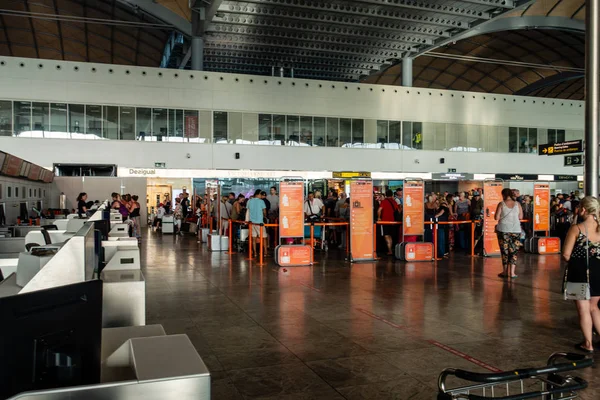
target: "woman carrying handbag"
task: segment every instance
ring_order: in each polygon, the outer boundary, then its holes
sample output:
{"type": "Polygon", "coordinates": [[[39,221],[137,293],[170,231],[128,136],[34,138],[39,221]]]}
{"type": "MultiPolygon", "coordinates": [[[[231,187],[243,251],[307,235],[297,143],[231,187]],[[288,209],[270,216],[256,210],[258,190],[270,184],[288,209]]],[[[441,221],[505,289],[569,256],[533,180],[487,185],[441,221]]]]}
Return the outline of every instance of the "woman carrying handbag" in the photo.
{"type": "Polygon", "coordinates": [[[565,273],[563,290],[565,300],[574,300],[578,311],[581,330],[584,336],[584,342],[577,344],[576,348],[587,353],[594,352],[592,340],[594,327],[600,332],[600,311],[598,304],[600,297],[600,229],[599,220],[600,204],[596,198],[589,196],[581,200],[578,216],[579,223],[570,228],[566,237],[562,253],[563,257],[568,263],[565,273]]]}

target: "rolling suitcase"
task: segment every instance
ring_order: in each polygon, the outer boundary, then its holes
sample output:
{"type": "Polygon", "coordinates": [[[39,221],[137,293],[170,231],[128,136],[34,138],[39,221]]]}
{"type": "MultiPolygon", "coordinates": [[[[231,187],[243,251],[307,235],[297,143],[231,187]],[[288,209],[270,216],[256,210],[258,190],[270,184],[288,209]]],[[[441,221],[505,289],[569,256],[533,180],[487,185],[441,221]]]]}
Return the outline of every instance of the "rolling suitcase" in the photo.
{"type": "Polygon", "coordinates": [[[416,262],[429,262],[434,260],[434,251],[433,244],[428,242],[403,242],[396,245],[395,250],[395,257],[401,261],[416,262]]]}

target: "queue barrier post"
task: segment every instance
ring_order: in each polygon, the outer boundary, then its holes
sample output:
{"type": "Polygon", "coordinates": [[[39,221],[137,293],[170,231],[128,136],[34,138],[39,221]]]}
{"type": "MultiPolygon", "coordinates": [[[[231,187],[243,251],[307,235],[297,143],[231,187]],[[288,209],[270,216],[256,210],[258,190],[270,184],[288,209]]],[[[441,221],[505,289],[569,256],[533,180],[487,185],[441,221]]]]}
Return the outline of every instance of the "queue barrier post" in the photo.
{"type": "Polygon", "coordinates": [[[471,240],[471,257],[474,257],[475,255],[475,222],[473,221],[471,221],[471,236],[470,234],[471,240]]]}
{"type": "Polygon", "coordinates": [[[231,254],[236,254],[233,250],[233,245],[232,234],[234,230],[233,229],[233,225],[234,221],[231,219],[229,219],[228,222],[229,222],[228,227],[229,225],[229,249],[227,253],[225,254],[233,255],[231,254]]]}
{"type": "Polygon", "coordinates": [[[248,223],[249,229],[249,253],[249,258],[247,259],[252,260],[253,258],[252,249],[254,244],[253,231],[252,221],[248,223]]]}
{"type": "Polygon", "coordinates": [[[264,255],[263,236],[263,229],[264,225],[260,223],[259,228],[259,241],[260,239],[259,246],[260,255],[259,258],[259,265],[264,265],[264,258],[263,260],[264,255]]]}

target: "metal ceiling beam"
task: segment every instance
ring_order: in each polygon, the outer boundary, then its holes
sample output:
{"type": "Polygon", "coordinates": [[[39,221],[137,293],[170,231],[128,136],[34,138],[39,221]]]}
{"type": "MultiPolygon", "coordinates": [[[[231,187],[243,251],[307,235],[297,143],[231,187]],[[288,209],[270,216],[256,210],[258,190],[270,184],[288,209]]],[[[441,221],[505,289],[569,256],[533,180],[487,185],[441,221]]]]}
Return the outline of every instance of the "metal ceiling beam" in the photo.
{"type": "MultiPolygon", "coordinates": [[[[585,24],[583,21],[575,20],[564,17],[526,16],[524,17],[515,17],[499,18],[489,21],[481,23],[468,31],[458,34],[448,39],[439,40],[432,46],[426,48],[418,52],[415,57],[422,55],[437,48],[448,44],[476,36],[505,31],[529,29],[551,29],[567,31],[585,32],[585,24]]],[[[527,0],[527,4],[532,1],[527,0]]]]}
{"type": "Polygon", "coordinates": [[[390,43],[394,42],[412,44],[433,44],[433,40],[429,38],[407,35],[401,35],[386,33],[379,31],[367,31],[363,29],[350,29],[346,28],[312,24],[311,25],[286,21],[273,21],[267,26],[265,20],[260,23],[254,23],[256,18],[251,18],[249,23],[244,23],[237,21],[216,21],[207,28],[207,31],[221,31],[223,27],[250,27],[259,30],[263,29],[274,28],[282,34],[289,33],[298,33],[299,30],[303,33],[312,33],[342,38],[377,40],[384,41],[390,43]]]}
{"type": "Polygon", "coordinates": [[[222,17],[226,21],[229,15],[237,16],[238,18],[245,16],[264,17],[273,20],[278,20],[283,19],[297,21],[306,21],[312,23],[323,23],[348,27],[376,29],[387,30],[395,32],[403,32],[439,38],[442,37],[450,37],[450,34],[440,27],[434,26],[427,28],[422,27],[418,21],[410,24],[396,24],[392,22],[384,21],[370,17],[355,17],[348,19],[338,15],[334,15],[323,13],[316,14],[312,13],[297,13],[298,15],[273,15],[255,11],[251,12],[220,10],[218,14],[222,13],[226,16],[222,17]]]}
{"type": "Polygon", "coordinates": [[[583,78],[585,75],[584,73],[572,72],[562,72],[537,81],[521,89],[514,94],[516,95],[523,96],[527,96],[536,91],[540,90],[544,88],[558,85],[567,81],[583,78]]]}
{"type": "MultiPolygon", "coordinates": [[[[441,16],[430,11],[426,15],[422,12],[412,14],[408,11],[403,12],[396,10],[364,6],[355,6],[331,2],[291,2],[287,0],[246,0],[241,4],[236,1],[225,0],[219,11],[268,15],[275,18],[280,17],[295,18],[300,16],[296,10],[300,10],[304,14],[305,12],[316,13],[320,16],[335,18],[339,18],[351,16],[381,20],[402,21],[439,28],[454,29],[454,28],[469,29],[469,22],[459,19],[441,16]]],[[[478,19],[474,16],[471,17],[461,16],[465,18],[478,19]]],[[[379,6],[386,6],[380,2],[379,6]]]]}
{"type": "Polygon", "coordinates": [[[268,66],[270,67],[279,65],[285,67],[305,69],[312,69],[322,71],[330,71],[354,73],[358,74],[369,70],[369,68],[364,68],[361,66],[353,65],[355,66],[343,65],[345,66],[326,64],[317,64],[302,62],[287,62],[283,63],[272,60],[255,57],[250,58],[250,57],[241,59],[237,57],[225,55],[207,55],[205,59],[218,63],[226,63],[240,65],[253,65],[268,66]]]}
{"type": "MultiPolygon", "coordinates": [[[[62,32],[61,22],[57,20],[56,23],[59,36],[62,57],[63,61],[65,59],[64,55],[65,51],[64,50],[64,43],[63,39],[62,32]]],[[[58,8],[56,0],[53,0],[53,7],[55,14],[59,14],[58,8]]]]}
{"type": "Polygon", "coordinates": [[[164,6],[153,1],[147,0],[117,0],[121,3],[127,5],[135,10],[140,10],[162,21],[167,24],[171,25],[174,29],[187,36],[192,37],[192,27],[191,22],[168,9],[164,6]]]}
{"type": "MultiPolygon", "coordinates": [[[[334,74],[359,76],[365,72],[365,70],[359,70],[340,68],[334,67],[316,68],[313,66],[306,66],[294,64],[288,68],[294,68],[294,71],[308,71],[318,73],[329,73],[334,74]]],[[[252,62],[241,62],[241,60],[235,60],[223,58],[205,57],[205,63],[207,64],[228,65],[254,67],[266,67],[271,68],[274,66],[272,63],[251,61],[252,62]]]]}
{"type": "Polygon", "coordinates": [[[9,38],[8,33],[7,27],[3,16],[1,14],[0,17],[0,22],[3,28],[4,35],[6,39],[6,43],[9,51],[9,56],[13,57],[13,51],[11,43],[11,39],[9,38]]]}
{"type": "Polygon", "coordinates": [[[223,27],[214,27],[218,29],[211,33],[218,34],[225,34],[253,36],[263,38],[268,37],[278,39],[292,39],[300,41],[307,41],[315,43],[321,43],[339,45],[375,47],[387,50],[402,51],[410,51],[416,49],[409,44],[402,42],[394,42],[378,40],[356,39],[345,39],[343,40],[323,34],[319,34],[296,32],[288,32],[266,28],[244,27],[237,28],[225,26],[223,27]]]}
{"type": "Polygon", "coordinates": [[[472,9],[456,6],[450,6],[441,4],[429,3],[417,3],[411,0],[400,0],[392,2],[388,2],[387,0],[352,0],[356,3],[364,3],[373,5],[377,5],[396,8],[415,10],[419,11],[432,12],[436,14],[445,14],[455,16],[467,17],[469,18],[490,19],[491,17],[490,13],[486,12],[475,12],[474,15],[472,9]]]}
{"type": "MultiPolygon", "coordinates": [[[[40,57],[37,40],[36,31],[34,27],[33,20],[33,18],[28,18],[29,22],[34,45],[35,45],[36,55],[37,58],[41,58],[40,57]]],[[[26,12],[30,12],[29,4],[28,0],[25,0],[24,4],[26,12]]]]}
{"type": "Polygon", "coordinates": [[[369,70],[378,67],[379,64],[357,60],[347,61],[320,57],[316,57],[289,55],[283,55],[271,53],[234,50],[216,50],[208,49],[206,55],[207,56],[222,57],[263,60],[270,63],[280,63],[296,65],[298,64],[317,65],[341,67],[354,68],[369,70]]]}
{"type": "Polygon", "coordinates": [[[250,37],[246,35],[226,34],[213,34],[207,37],[207,42],[218,43],[244,44],[261,45],[271,47],[296,48],[303,48],[303,49],[345,54],[364,55],[369,55],[381,57],[384,59],[391,58],[400,58],[405,51],[401,50],[378,50],[374,50],[368,46],[317,44],[313,44],[310,42],[301,42],[283,39],[277,40],[262,40],[258,39],[254,40],[250,37]]]}

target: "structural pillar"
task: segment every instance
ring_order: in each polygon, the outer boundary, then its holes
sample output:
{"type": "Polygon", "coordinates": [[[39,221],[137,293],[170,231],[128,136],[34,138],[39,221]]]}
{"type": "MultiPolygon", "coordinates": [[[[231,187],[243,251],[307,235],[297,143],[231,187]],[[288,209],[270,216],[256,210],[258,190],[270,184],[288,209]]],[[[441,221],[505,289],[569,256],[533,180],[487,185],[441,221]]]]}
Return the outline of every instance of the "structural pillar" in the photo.
{"type": "Polygon", "coordinates": [[[600,176],[599,161],[599,121],[600,95],[599,91],[600,57],[599,59],[600,52],[598,47],[600,43],[599,37],[600,33],[600,0],[586,0],[586,45],[585,98],[586,103],[585,116],[585,165],[584,169],[585,173],[584,178],[585,195],[598,196],[600,193],[598,189],[600,176]]]}
{"type": "Polygon", "coordinates": [[[408,87],[412,87],[413,83],[413,58],[410,57],[406,57],[402,59],[402,86],[408,87]]]}
{"type": "Polygon", "coordinates": [[[204,38],[201,36],[193,36],[191,44],[191,70],[203,70],[204,48],[204,38]]]}

